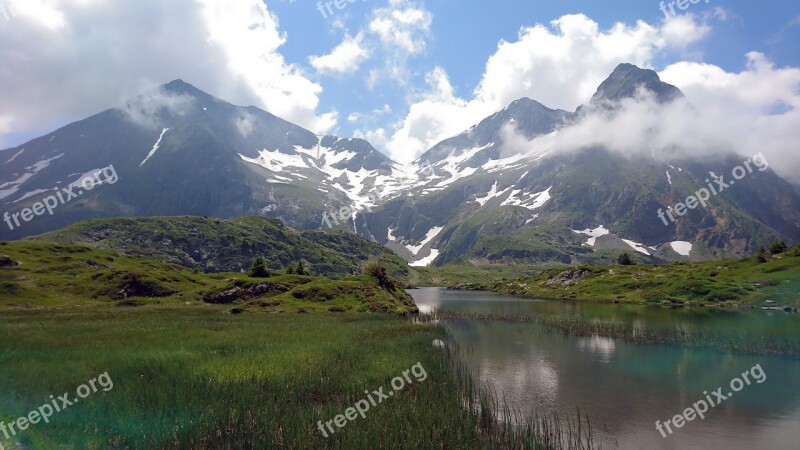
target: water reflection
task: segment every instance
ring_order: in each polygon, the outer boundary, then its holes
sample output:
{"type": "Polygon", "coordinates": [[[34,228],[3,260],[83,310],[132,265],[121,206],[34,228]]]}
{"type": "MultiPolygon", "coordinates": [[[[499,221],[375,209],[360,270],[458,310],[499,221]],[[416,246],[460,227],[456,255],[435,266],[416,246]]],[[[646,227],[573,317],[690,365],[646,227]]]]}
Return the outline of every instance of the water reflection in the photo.
{"type": "MultiPolygon", "coordinates": [[[[511,406],[526,412],[534,410],[573,415],[578,406],[588,414],[598,436],[606,447],[640,448],[799,449],[800,436],[800,360],[780,357],[736,354],[703,349],[633,344],[600,336],[570,337],[544,331],[538,326],[528,323],[462,319],[442,320],[459,347],[459,354],[477,380],[491,388],[511,406]],[[725,385],[755,364],[761,364],[767,376],[765,383],[750,385],[727,401],[710,410],[705,420],[694,420],[664,440],[654,427],[655,420],[666,421],[703,397],[703,393],[725,385]]],[[[634,324],[635,330],[656,324],[687,330],[714,330],[768,334],[800,332],[797,317],[751,313],[738,314],[701,311],[678,311],[614,305],[586,305],[571,303],[534,302],[484,293],[426,289],[410,291],[420,307],[470,312],[517,314],[578,314],[592,319],[622,321],[634,324]]]]}
{"type": "Polygon", "coordinates": [[[578,348],[582,351],[594,354],[601,362],[609,362],[614,353],[615,345],[614,339],[595,335],[588,338],[578,338],[578,348]]]}

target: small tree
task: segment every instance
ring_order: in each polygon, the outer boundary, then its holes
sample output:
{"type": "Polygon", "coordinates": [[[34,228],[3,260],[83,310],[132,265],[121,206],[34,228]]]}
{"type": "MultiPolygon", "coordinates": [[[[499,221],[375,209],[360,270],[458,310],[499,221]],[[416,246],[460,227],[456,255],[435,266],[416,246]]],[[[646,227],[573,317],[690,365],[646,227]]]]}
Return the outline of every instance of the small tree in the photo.
{"type": "Polygon", "coordinates": [[[287,267],[286,272],[286,274],[296,274],[296,271],[294,263],[290,263],[287,267]]]}
{"type": "Polygon", "coordinates": [[[368,264],[364,269],[364,273],[371,276],[377,280],[380,286],[390,291],[395,289],[395,284],[385,267],[379,259],[368,264]]]}
{"type": "Polygon", "coordinates": [[[763,263],[767,262],[768,258],[766,251],[763,246],[762,246],[759,251],[758,255],[757,256],[757,262],[759,263],[763,263]]]}
{"type": "Polygon", "coordinates": [[[623,253],[618,257],[618,261],[620,265],[629,266],[629,265],[633,265],[633,263],[628,253],[623,253]]]}
{"type": "Polygon", "coordinates": [[[309,271],[305,266],[304,262],[301,260],[297,262],[296,271],[297,275],[310,275],[309,271]]]}
{"type": "Polygon", "coordinates": [[[769,249],[769,252],[774,255],[782,253],[788,250],[788,246],[782,241],[779,241],[772,244],[769,249]]]}
{"type": "Polygon", "coordinates": [[[259,256],[254,259],[249,269],[248,273],[250,277],[261,278],[266,278],[270,276],[270,272],[266,265],[266,261],[263,257],[259,256]]]}

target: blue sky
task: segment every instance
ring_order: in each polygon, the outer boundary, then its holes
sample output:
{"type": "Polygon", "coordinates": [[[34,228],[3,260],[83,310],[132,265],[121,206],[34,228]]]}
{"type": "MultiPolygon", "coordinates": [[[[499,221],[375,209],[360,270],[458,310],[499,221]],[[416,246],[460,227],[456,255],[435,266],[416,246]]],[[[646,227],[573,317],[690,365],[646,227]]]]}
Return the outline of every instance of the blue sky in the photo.
{"type": "MultiPolygon", "coordinates": [[[[323,75],[315,78],[326,87],[320,97],[320,110],[334,108],[341,114],[336,133],[347,136],[357,134],[360,126],[374,127],[376,122],[402,119],[408,111],[408,99],[418,89],[424,89],[425,74],[437,66],[445,69],[457,97],[469,99],[482,77],[488,58],[495,52],[500,41],[516,42],[521,28],[550,22],[565,15],[584,14],[604,29],[610,29],[620,22],[633,27],[640,20],[656,26],[666,18],[657,1],[631,1],[617,0],[600,2],[575,0],[501,1],[493,4],[447,0],[409,3],[430,12],[432,17],[424,52],[409,58],[406,63],[410,73],[407,84],[388,79],[371,90],[366,86],[369,69],[382,63],[379,57],[362,64],[358,71],[344,75],[323,75]],[[367,112],[382,108],[387,103],[394,112],[391,116],[377,118],[367,112]],[[352,123],[341,119],[354,112],[366,113],[363,121],[352,123]]],[[[711,27],[709,34],[685,47],[656,52],[651,60],[652,69],[660,70],[677,61],[692,61],[712,64],[732,73],[742,72],[748,65],[747,52],[758,51],[777,66],[800,67],[800,2],[785,0],[760,3],[745,1],[702,0],[682,11],[675,5],[675,11],[697,17],[711,27]]],[[[357,1],[325,19],[317,9],[317,3],[310,0],[271,2],[270,8],[280,18],[280,28],[288,37],[282,52],[291,63],[308,66],[308,56],[328,53],[347,35],[354,35],[371,21],[376,7],[386,6],[387,2],[374,0],[357,1]]]]}
{"type": "Polygon", "coordinates": [[[91,0],[54,0],[43,7],[16,0],[16,14],[7,21],[0,15],[1,56],[7,63],[0,71],[0,82],[7,88],[0,92],[0,146],[8,147],[94,113],[178,77],[236,104],[253,104],[319,133],[364,137],[395,160],[410,161],[436,141],[461,131],[524,94],[552,107],[572,109],[589,98],[595,87],[621,61],[653,68],[697,102],[725,98],[752,114],[797,108],[800,67],[800,2],[783,0],[762,3],[740,0],[701,0],[668,20],[655,0],[557,0],[477,2],[446,0],[357,0],[325,19],[314,0],[188,0],[131,2],[91,0]],[[752,87],[760,96],[757,101],[738,92],[752,87]],[[350,52],[330,54],[339,46],[350,52]]]}

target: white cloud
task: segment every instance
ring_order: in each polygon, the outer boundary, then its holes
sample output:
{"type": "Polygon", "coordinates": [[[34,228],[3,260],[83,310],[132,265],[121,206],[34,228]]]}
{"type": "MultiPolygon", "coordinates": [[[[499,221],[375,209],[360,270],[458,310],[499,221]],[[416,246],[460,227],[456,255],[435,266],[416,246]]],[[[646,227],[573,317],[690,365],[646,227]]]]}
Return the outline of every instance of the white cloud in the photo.
{"type": "Polygon", "coordinates": [[[255,118],[252,114],[244,113],[243,115],[235,119],[235,123],[234,124],[237,130],[242,136],[246,138],[250,136],[254,130],[255,126],[255,118]]]}
{"type": "Polygon", "coordinates": [[[417,54],[423,52],[426,47],[426,39],[432,23],[432,14],[424,8],[416,6],[406,0],[390,0],[389,7],[376,9],[372,20],[369,25],[370,31],[376,34],[385,46],[396,48],[409,55],[417,54]]]}
{"type": "Polygon", "coordinates": [[[188,112],[193,103],[193,96],[175,94],[161,90],[157,90],[134,98],[126,102],[121,108],[126,117],[132,122],[140,126],[152,129],[159,129],[163,124],[159,123],[158,116],[161,110],[165,110],[172,115],[183,115],[188,112]]]}
{"type": "Polygon", "coordinates": [[[373,16],[368,26],[369,34],[377,37],[378,43],[384,62],[383,67],[370,69],[367,84],[371,90],[381,81],[385,79],[392,80],[402,85],[407,84],[409,76],[407,66],[409,58],[423,54],[427,46],[427,41],[431,36],[430,32],[433,19],[432,13],[419,4],[409,0],[390,0],[388,6],[384,8],[376,8],[373,12],[373,16]]]}
{"type": "Polygon", "coordinates": [[[706,135],[711,134],[734,148],[741,154],[752,155],[762,151],[774,170],[786,178],[800,181],[800,159],[798,155],[797,144],[800,138],[800,68],[776,68],[763,54],[752,52],[747,55],[748,66],[740,73],[731,73],[711,64],[681,62],[668,66],[659,74],[664,81],[677,86],[686,94],[689,101],[704,117],[702,125],[706,135]]]}
{"type": "Polygon", "coordinates": [[[319,72],[323,74],[346,74],[354,72],[358,70],[361,63],[369,57],[369,50],[365,47],[363,41],[364,35],[360,33],[353,37],[346,34],[342,42],[327,55],[309,57],[309,63],[319,72]]]}
{"type": "Polygon", "coordinates": [[[261,0],[188,0],[121,2],[110,2],[103,0],[18,1],[17,18],[0,26],[0,57],[3,61],[0,70],[0,117],[13,126],[15,135],[25,134],[83,118],[177,78],[181,78],[212,94],[237,104],[251,104],[319,133],[335,128],[338,118],[336,111],[317,112],[322,86],[308,79],[301,68],[286,61],[279,51],[288,38],[279,31],[278,22],[261,0]]]}
{"type": "Polygon", "coordinates": [[[509,141],[516,151],[535,153],[572,151],[598,145],[627,156],[648,155],[667,162],[685,158],[699,158],[736,152],[744,159],[762,153],[772,169],[785,178],[800,182],[800,160],[797,156],[797,144],[800,138],[800,69],[792,68],[776,69],[762,54],[750,53],[748,67],[740,73],[729,73],[718,67],[708,64],[680,62],[667,67],[661,74],[664,80],[681,87],[687,96],[668,105],[660,105],[651,96],[641,92],[637,99],[625,99],[618,110],[610,111],[599,109],[587,115],[577,124],[561,129],[558,133],[544,136],[528,141],[512,132],[509,141]]]}
{"type": "Polygon", "coordinates": [[[639,20],[635,25],[617,24],[608,30],[601,30],[598,24],[586,16],[580,14],[563,16],[551,22],[549,27],[541,24],[521,29],[516,42],[501,41],[495,53],[488,59],[482,79],[474,91],[472,100],[455,97],[444,69],[438,67],[428,74],[429,91],[416,98],[388,141],[386,149],[393,158],[406,162],[412,160],[436,143],[464,130],[481,119],[505,107],[513,101],[522,97],[532,98],[549,107],[572,110],[589,99],[599,85],[619,63],[628,62],[644,67],[650,67],[654,56],[664,50],[681,48],[706,36],[711,29],[703,21],[691,15],[680,16],[666,20],[657,27],[639,20]]]}

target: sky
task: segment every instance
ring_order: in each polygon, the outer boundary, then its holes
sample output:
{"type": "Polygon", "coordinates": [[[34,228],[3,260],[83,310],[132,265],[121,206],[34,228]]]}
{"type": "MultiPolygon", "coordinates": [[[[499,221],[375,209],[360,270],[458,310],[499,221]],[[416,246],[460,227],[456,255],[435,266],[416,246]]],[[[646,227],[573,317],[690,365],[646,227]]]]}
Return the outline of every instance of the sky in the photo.
{"type": "Polygon", "coordinates": [[[707,134],[729,139],[743,153],[756,154],[764,145],[800,174],[796,145],[800,137],[800,1],[703,0],[671,2],[648,0],[500,0],[493,2],[442,0],[346,0],[318,2],[307,0],[0,0],[0,148],[13,147],[179,78],[234,104],[254,105],[320,134],[364,138],[397,162],[408,163],[438,142],[461,132],[521,97],[529,97],[550,107],[572,111],[585,102],[618,64],[627,62],[656,70],[663,80],[682,88],[690,103],[707,113],[707,134]]]}

